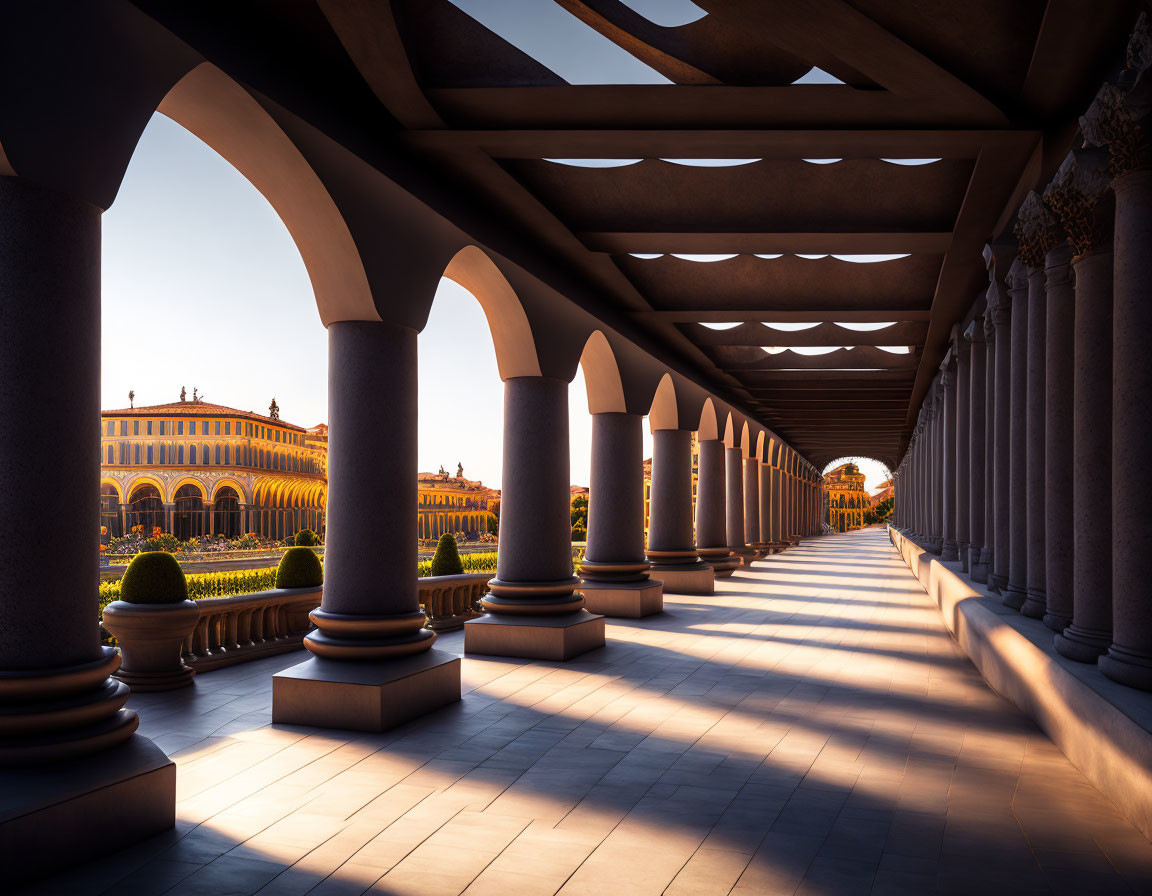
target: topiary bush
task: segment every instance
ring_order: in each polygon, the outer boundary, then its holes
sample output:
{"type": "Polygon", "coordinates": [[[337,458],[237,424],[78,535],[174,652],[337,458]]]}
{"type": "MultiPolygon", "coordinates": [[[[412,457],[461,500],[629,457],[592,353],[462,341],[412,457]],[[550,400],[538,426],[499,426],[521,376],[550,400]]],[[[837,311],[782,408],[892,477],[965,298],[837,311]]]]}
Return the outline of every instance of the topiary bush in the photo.
{"type": "Polygon", "coordinates": [[[323,582],[323,567],[315,552],[305,547],[292,547],[287,550],[281,559],[276,573],[275,588],[303,588],[320,586],[323,582]]]}
{"type": "Polygon", "coordinates": [[[312,530],[306,528],[296,532],[294,544],[297,546],[311,547],[318,545],[318,539],[316,533],[312,530]]]}
{"type": "Polygon", "coordinates": [[[444,533],[439,539],[431,565],[431,576],[457,575],[462,574],[464,570],[455,538],[449,533],[444,533]]]}
{"type": "Polygon", "coordinates": [[[135,604],[162,604],[179,603],[188,599],[188,592],[185,574],[173,555],[164,551],[146,551],[136,555],[129,564],[120,583],[119,600],[135,604]]]}

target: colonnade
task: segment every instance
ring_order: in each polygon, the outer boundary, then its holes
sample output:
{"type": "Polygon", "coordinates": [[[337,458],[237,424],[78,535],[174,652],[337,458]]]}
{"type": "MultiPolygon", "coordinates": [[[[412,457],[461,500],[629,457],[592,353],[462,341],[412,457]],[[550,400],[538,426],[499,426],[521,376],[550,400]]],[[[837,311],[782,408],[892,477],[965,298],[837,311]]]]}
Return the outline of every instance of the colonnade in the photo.
{"type": "Polygon", "coordinates": [[[1069,659],[1096,664],[1106,676],[1132,687],[1152,690],[1152,604],[1146,565],[1152,542],[1152,520],[1145,507],[1152,483],[1147,447],[1152,430],[1152,355],[1146,343],[1152,317],[1152,146],[1146,138],[1152,99],[1147,73],[1149,37],[1143,21],[1130,49],[1127,71],[1103,86],[1080,123],[1084,144],[1072,150],[1048,184],[1027,196],[1017,213],[1016,245],[990,245],[985,249],[990,285],[952,334],[949,350],[921,408],[911,443],[896,472],[896,524],[944,560],[954,560],[1011,608],[1053,629],[1055,650],[1069,659]]]}

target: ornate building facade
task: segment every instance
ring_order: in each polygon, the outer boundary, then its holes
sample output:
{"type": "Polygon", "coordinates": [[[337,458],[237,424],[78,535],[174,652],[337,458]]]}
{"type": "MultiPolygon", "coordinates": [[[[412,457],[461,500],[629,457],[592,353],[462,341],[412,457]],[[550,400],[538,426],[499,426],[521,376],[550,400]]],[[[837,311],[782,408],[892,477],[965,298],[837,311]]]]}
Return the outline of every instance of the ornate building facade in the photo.
{"type": "Polygon", "coordinates": [[[280,540],[303,528],[324,531],[327,492],[327,426],[320,425],[309,430],[281,420],[274,400],[268,416],[183,397],[169,404],[101,412],[101,526],[106,528],[106,538],[121,535],[142,524],[147,532],[156,526],[182,540],[201,535],[237,536],[250,532],[280,540]]]}
{"type": "Polygon", "coordinates": [[[445,533],[463,533],[472,540],[495,529],[496,516],[490,508],[490,503],[499,500],[500,491],[483,486],[483,482],[464,479],[461,464],[453,478],[442,466],[438,473],[418,473],[418,536],[420,540],[435,540],[445,533]]]}
{"type": "Polygon", "coordinates": [[[864,527],[864,509],[870,506],[870,497],[864,489],[865,476],[854,463],[844,463],[825,474],[823,486],[828,496],[828,507],[829,523],[835,532],[845,532],[864,527]]]}

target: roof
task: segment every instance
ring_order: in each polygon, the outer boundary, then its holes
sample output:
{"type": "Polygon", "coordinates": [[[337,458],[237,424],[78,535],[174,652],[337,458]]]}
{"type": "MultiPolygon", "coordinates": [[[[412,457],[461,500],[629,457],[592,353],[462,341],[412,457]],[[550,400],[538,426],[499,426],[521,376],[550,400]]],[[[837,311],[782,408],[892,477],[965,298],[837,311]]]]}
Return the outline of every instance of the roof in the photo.
{"type": "Polygon", "coordinates": [[[198,401],[180,401],[164,404],[123,409],[101,410],[101,417],[142,417],[165,416],[209,417],[228,417],[246,419],[303,433],[308,431],[303,427],[261,414],[197,400],[198,401]]]}

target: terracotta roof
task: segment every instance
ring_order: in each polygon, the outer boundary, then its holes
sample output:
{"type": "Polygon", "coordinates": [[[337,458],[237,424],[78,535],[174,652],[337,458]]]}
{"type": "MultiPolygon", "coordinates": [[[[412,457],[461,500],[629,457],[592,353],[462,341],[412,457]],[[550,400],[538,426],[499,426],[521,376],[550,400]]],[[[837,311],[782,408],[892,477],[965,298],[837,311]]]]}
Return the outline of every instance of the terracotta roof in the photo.
{"type": "Polygon", "coordinates": [[[300,432],[307,432],[304,428],[278,419],[248,411],[243,411],[225,406],[197,400],[198,401],[179,401],[159,405],[101,411],[101,417],[116,416],[127,416],[131,417],[156,416],[234,417],[257,421],[263,424],[277,426],[300,432]]]}

